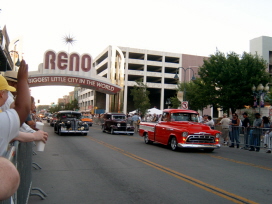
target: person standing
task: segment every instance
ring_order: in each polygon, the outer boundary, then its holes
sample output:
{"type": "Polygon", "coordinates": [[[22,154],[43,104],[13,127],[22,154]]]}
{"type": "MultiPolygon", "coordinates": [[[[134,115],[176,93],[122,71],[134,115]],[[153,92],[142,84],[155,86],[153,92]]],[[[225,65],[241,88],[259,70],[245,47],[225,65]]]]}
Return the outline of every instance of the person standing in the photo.
{"type": "Polygon", "coordinates": [[[235,140],[237,148],[239,148],[239,139],[240,127],[239,129],[240,123],[240,119],[239,119],[237,114],[235,112],[233,115],[233,119],[231,121],[230,125],[232,125],[232,130],[231,135],[232,133],[231,141],[231,145],[229,147],[233,148],[234,146],[234,140],[235,140]]]}
{"type": "Polygon", "coordinates": [[[203,124],[205,124],[209,126],[210,126],[211,129],[214,129],[214,122],[211,116],[207,116],[208,121],[203,124]]]}
{"type": "Polygon", "coordinates": [[[132,117],[133,124],[134,130],[134,132],[138,132],[138,123],[139,117],[137,113],[135,113],[132,117]]]}
{"type": "Polygon", "coordinates": [[[262,121],[260,113],[255,113],[255,120],[253,122],[253,128],[250,132],[250,147],[249,151],[254,151],[259,152],[260,148],[260,142],[261,130],[260,126],[261,128],[262,121]]]}
{"type": "Polygon", "coordinates": [[[223,114],[223,119],[217,124],[222,126],[222,132],[223,144],[226,145],[228,144],[228,140],[229,132],[229,130],[230,132],[229,127],[231,120],[228,118],[226,113],[223,114]]]}
{"type": "Polygon", "coordinates": [[[245,146],[241,149],[248,150],[249,146],[249,138],[248,140],[249,136],[248,138],[249,135],[250,121],[248,117],[248,115],[245,111],[243,114],[244,121],[243,119],[242,124],[243,129],[244,127],[244,144],[245,146]]]}

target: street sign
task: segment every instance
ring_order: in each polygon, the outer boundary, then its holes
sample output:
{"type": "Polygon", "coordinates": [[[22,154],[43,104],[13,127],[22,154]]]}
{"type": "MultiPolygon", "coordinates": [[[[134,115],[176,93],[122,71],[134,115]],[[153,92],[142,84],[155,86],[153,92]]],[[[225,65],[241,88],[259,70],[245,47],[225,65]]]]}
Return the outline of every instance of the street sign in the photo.
{"type": "Polygon", "coordinates": [[[188,109],[188,101],[183,101],[182,104],[182,109],[188,109]]]}

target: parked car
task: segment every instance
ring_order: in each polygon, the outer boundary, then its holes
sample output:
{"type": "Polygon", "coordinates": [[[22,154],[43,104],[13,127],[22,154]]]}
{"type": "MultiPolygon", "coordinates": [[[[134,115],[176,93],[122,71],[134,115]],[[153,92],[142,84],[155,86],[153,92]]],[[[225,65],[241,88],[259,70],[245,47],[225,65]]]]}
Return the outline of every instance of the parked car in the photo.
{"type": "Polygon", "coordinates": [[[93,122],[92,118],[90,117],[92,116],[86,116],[82,115],[81,120],[82,122],[86,122],[89,126],[92,126],[93,122]]]}
{"type": "Polygon", "coordinates": [[[187,148],[202,149],[206,152],[211,152],[215,149],[220,148],[219,140],[220,138],[221,132],[213,129],[206,125],[198,122],[197,117],[197,112],[192,110],[172,109],[167,109],[163,111],[162,116],[157,123],[147,122],[141,122],[139,129],[139,135],[144,137],[144,143],[149,144],[155,142],[162,144],[167,145],[174,151],[180,148],[187,148]]]}
{"type": "Polygon", "coordinates": [[[102,131],[104,132],[108,132],[112,134],[126,134],[133,135],[134,133],[134,128],[127,119],[125,114],[119,113],[105,113],[103,117],[104,120],[102,124],[102,131]]]}
{"type": "Polygon", "coordinates": [[[52,113],[52,116],[49,123],[50,123],[50,126],[54,127],[55,122],[56,124],[57,116],[56,118],[57,114],[58,113],[54,113],[53,115],[52,113]]]}
{"type": "Polygon", "coordinates": [[[60,135],[64,134],[65,133],[74,133],[82,135],[87,135],[89,131],[89,127],[87,123],[80,120],[82,116],[83,115],[79,112],[75,111],[59,111],[57,114],[56,119],[57,117],[56,122],[54,125],[54,132],[60,135]]]}

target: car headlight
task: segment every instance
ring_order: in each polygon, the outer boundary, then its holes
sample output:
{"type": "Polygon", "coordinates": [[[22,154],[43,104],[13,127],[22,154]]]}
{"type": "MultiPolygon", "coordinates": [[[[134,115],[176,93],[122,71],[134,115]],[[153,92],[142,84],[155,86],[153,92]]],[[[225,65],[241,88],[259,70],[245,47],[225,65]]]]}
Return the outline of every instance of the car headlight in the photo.
{"type": "Polygon", "coordinates": [[[188,136],[188,132],[183,132],[182,135],[183,137],[187,137],[188,136]]]}
{"type": "Polygon", "coordinates": [[[220,133],[217,133],[216,136],[216,138],[219,138],[220,137],[220,133]]]}
{"type": "Polygon", "coordinates": [[[119,123],[117,123],[117,127],[120,127],[122,125],[119,123]]]}

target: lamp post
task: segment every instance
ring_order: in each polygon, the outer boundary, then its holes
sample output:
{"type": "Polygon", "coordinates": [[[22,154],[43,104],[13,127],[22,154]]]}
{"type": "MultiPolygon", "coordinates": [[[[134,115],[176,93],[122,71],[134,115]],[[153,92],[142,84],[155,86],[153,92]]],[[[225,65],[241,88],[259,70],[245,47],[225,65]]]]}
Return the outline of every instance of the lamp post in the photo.
{"type": "Polygon", "coordinates": [[[183,69],[184,71],[184,82],[183,80],[184,85],[183,89],[184,95],[183,101],[186,101],[186,90],[185,86],[186,76],[186,72],[187,70],[191,70],[193,72],[193,76],[192,76],[191,80],[195,80],[194,71],[193,69],[189,67],[189,68],[178,67],[176,70],[176,75],[175,73],[174,79],[178,80],[179,78],[178,73],[179,69],[183,69]]]}
{"type": "Polygon", "coordinates": [[[166,101],[165,105],[166,103],[168,110],[170,107],[171,101],[169,97],[168,99],[167,97],[166,101]]]}
{"type": "Polygon", "coordinates": [[[264,99],[266,95],[269,90],[269,87],[267,83],[265,87],[261,84],[259,84],[256,89],[255,85],[253,85],[252,90],[254,96],[256,96],[257,101],[259,97],[259,113],[262,113],[260,112],[261,110],[262,102],[264,99]]]}

